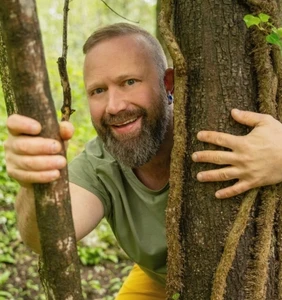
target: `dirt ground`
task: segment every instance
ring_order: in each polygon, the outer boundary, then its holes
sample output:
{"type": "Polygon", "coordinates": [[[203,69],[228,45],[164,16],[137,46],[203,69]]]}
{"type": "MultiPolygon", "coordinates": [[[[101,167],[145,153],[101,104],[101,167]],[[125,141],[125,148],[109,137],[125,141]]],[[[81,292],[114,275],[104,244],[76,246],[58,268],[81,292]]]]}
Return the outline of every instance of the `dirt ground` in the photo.
{"type": "MultiPolygon", "coordinates": [[[[45,298],[38,274],[38,256],[25,247],[25,246],[21,244],[17,246],[17,258],[16,263],[6,263],[1,265],[1,273],[10,272],[10,276],[6,282],[3,285],[0,278],[0,300],[44,300],[45,298]]],[[[132,263],[127,260],[122,260],[116,263],[105,261],[95,266],[85,266],[81,265],[81,280],[84,299],[91,300],[112,300],[120,288],[124,280],[130,271],[132,263]]]]}

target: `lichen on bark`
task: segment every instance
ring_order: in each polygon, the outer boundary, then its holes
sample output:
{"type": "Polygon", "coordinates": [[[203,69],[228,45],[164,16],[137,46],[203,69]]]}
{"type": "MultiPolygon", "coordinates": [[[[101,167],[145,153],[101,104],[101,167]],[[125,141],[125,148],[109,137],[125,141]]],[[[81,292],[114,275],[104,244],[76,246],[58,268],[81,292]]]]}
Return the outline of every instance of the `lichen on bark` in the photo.
{"type": "Polygon", "coordinates": [[[187,132],[186,129],[185,109],[187,96],[187,73],[186,62],[182,54],[171,28],[172,10],[173,1],[169,0],[162,0],[161,5],[161,9],[159,19],[159,28],[162,36],[166,44],[174,65],[174,134],[174,145],[172,150],[170,168],[170,190],[166,212],[166,230],[167,242],[169,251],[167,260],[168,268],[166,283],[167,299],[171,299],[171,297],[177,293],[181,293],[182,286],[181,282],[182,270],[181,260],[183,259],[180,238],[180,220],[182,204],[182,200],[184,172],[184,162],[186,151],[187,132]]]}

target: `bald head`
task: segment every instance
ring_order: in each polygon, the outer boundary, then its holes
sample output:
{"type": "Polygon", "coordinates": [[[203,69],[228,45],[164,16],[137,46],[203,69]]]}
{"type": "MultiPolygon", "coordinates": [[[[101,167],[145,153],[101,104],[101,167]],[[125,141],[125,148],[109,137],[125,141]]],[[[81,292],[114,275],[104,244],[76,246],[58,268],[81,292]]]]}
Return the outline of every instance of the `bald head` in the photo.
{"type": "Polygon", "coordinates": [[[125,36],[132,36],[139,44],[142,49],[148,52],[151,56],[157,68],[158,73],[161,80],[163,79],[165,72],[167,68],[167,63],[165,55],[163,50],[160,44],[157,39],[153,37],[150,33],[139,27],[131,24],[125,23],[117,23],[112,25],[106,26],[101,28],[96,31],[88,38],[83,47],[83,51],[85,54],[96,45],[102,42],[102,41],[109,40],[116,37],[125,36]]]}

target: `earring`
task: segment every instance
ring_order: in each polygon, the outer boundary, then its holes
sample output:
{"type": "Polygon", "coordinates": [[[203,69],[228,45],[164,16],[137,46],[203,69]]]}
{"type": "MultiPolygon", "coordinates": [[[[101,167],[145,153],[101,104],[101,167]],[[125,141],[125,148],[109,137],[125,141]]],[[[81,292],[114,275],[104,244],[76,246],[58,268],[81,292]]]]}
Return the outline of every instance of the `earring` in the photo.
{"type": "Polygon", "coordinates": [[[174,98],[170,91],[169,90],[167,96],[168,99],[168,103],[171,104],[173,103],[174,98]]]}

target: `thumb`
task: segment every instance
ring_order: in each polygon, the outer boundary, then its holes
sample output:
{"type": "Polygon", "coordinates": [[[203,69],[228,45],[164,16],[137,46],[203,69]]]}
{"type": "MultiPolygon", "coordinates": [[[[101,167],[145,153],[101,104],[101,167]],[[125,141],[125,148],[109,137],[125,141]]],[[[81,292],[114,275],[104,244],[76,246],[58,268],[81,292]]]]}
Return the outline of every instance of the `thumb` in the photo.
{"type": "Polygon", "coordinates": [[[232,109],[231,114],[234,120],[241,124],[246,125],[251,127],[255,127],[260,125],[263,121],[263,116],[262,114],[249,111],[244,111],[237,109],[232,109]]]}
{"type": "Polygon", "coordinates": [[[70,122],[66,121],[62,121],[60,124],[60,133],[61,137],[64,141],[68,140],[72,137],[74,132],[74,128],[73,126],[70,122]]]}

